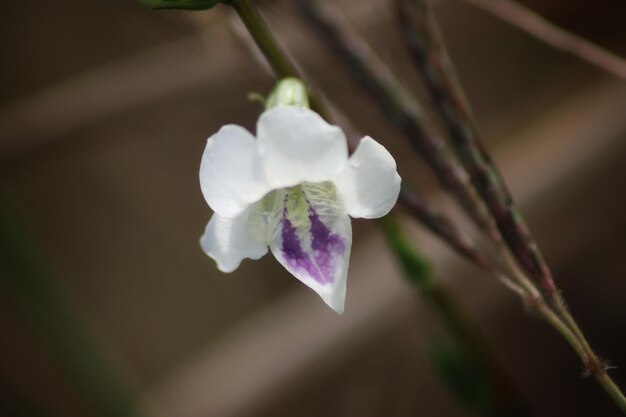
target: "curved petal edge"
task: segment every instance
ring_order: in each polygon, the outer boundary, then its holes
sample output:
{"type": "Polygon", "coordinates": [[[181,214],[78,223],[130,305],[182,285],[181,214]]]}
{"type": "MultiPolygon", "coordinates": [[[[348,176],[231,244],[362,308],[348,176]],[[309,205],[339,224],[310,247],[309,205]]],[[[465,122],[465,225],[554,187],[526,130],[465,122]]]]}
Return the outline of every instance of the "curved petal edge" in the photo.
{"type": "Polygon", "coordinates": [[[342,199],[346,210],[351,217],[372,219],[384,216],[391,210],[397,201],[400,190],[401,179],[397,172],[395,160],[385,148],[369,136],[365,136],[360,142],[357,148],[349,160],[346,168],[334,177],[333,181],[342,199]]]}

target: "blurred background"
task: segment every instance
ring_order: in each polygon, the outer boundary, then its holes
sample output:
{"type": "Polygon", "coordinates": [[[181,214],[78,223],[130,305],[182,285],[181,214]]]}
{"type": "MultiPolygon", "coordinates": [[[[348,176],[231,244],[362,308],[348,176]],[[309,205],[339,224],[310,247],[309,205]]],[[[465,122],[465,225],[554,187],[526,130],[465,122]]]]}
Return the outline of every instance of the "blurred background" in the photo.
{"type": "MultiPolygon", "coordinates": [[[[375,224],[356,220],[345,315],[339,317],[268,256],[258,262],[246,261],[232,275],[221,274],[197,243],[211,214],[198,189],[198,168],[206,138],[226,123],[238,123],[252,130],[261,107],[245,98],[250,91],[266,95],[274,82],[227,6],[204,12],[154,12],[129,0],[61,0],[53,2],[7,2],[0,31],[0,147],[3,230],[0,263],[0,415],[90,416],[130,415],[131,401],[144,416],[472,416],[445,388],[430,361],[433,344],[444,337],[436,320],[402,277],[375,224]]],[[[437,12],[454,61],[487,142],[566,296],[572,311],[599,354],[611,361],[616,382],[626,388],[626,141],[626,81],[557,50],[461,0],[437,2],[437,12]]],[[[527,312],[516,297],[408,220],[406,228],[433,264],[433,270],[476,323],[535,416],[618,416],[620,412],[591,378],[585,378],[578,357],[550,327],[527,312]]],[[[402,135],[382,116],[340,63],[305,26],[289,0],[257,2],[279,39],[306,73],[360,130],[380,140],[397,158],[400,174],[456,218],[463,220],[437,188],[435,179],[411,152],[402,135]]],[[[618,0],[531,0],[522,2],[550,20],[622,56],[626,56],[626,4],[618,0]]],[[[408,58],[391,2],[384,0],[337,0],[352,27],[365,38],[408,87],[418,92],[428,107],[419,76],[408,58]]]]}

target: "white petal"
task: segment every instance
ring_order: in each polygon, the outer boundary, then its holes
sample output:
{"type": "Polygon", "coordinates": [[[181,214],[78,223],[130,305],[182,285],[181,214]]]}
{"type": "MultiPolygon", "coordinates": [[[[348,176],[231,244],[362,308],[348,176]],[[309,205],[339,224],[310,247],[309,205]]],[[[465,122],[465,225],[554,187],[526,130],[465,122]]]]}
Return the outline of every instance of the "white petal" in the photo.
{"type": "Polygon", "coordinates": [[[289,106],[280,106],[265,111],[259,119],[257,126],[258,149],[263,161],[268,181],[274,188],[293,186],[303,182],[319,182],[326,181],[342,170],[347,162],[347,143],[344,133],[339,127],[333,126],[324,121],[318,114],[308,109],[289,106]]]}
{"type": "Polygon", "coordinates": [[[226,125],[208,140],[202,159],[200,170],[200,182],[202,192],[207,202],[213,211],[225,217],[232,217],[242,212],[249,204],[257,201],[269,190],[262,174],[254,136],[242,127],[234,125],[226,125]]]}
{"type": "Polygon", "coordinates": [[[370,137],[364,137],[351,157],[346,168],[335,177],[333,181],[349,215],[356,218],[376,218],[381,217],[388,213],[395,204],[399,195],[401,179],[396,170],[396,163],[390,153],[381,145],[370,137]]]}
{"type": "Polygon", "coordinates": [[[274,224],[270,248],[277,260],[291,273],[302,282],[320,295],[324,302],[339,314],[343,314],[346,290],[346,280],[352,240],[350,219],[337,200],[334,188],[329,182],[322,184],[306,184],[283,193],[282,214],[274,224]]]}
{"type": "Polygon", "coordinates": [[[238,268],[243,258],[258,259],[267,254],[268,248],[259,213],[255,206],[251,206],[235,217],[227,218],[215,213],[210,220],[200,241],[201,246],[205,253],[216,261],[219,269],[224,272],[231,272],[238,268]]]}

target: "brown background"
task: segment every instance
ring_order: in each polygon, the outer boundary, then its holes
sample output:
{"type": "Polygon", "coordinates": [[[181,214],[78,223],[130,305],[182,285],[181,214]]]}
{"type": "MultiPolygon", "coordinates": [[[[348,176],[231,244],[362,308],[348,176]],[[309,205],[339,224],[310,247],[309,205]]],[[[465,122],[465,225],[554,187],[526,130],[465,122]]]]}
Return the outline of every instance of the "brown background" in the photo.
{"type": "MultiPolygon", "coordinates": [[[[260,108],[245,99],[249,91],[267,93],[274,81],[254,58],[226,6],[194,15],[186,12],[153,12],[129,0],[61,0],[53,2],[10,2],[3,7],[0,29],[0,155],[5,189],[53,272],[54,285],[67,295],[68,304],[134,390],[149,415],[344,416],[461,416],[470,414],[454,403],[439,383],[426,357],[431,339],[438,336],[437,324],[405,285],[373,224],[356,220],[346,314],[337,318],[310,292],[293,279],[269,256],[258,262],[246,262],[231,276],[222,276],[196,243],[210,215],[197,184],[198,165],[206,138],[227,122],[253,127],[260,108]]],[[[573,310],[597,350],[618,366],[612,375],[626,387],[626,259],[625,177],[626,82],[552,48],[461,1],[445,1],[437,9],[462,80],[486,138],[573,310]]],[[[423,251],[432,258],[438,275],[462,301],[518,384],[537,416],[617,416],[619,412],[592,380],[582,377],[582,367],[573,353],[549,327],[525,313],[517,299],[411,225],[423,251]]],[[[400,174],[448,208],[450,201],[436,193],[434,178],[416,161],[401,137],[317,40],[303,28],[288,0],[260,4],[273,29],[306,72],[363,130],[386,145],[398,159],[400,174]]],[[[91,416],[75,385],[46,349],[10,293],[0,293],[0,376],[7,387],[59,416],[91,416]]],[[[548,18],[621,55],[626,55],[625,7],[620,0],[590,1],[525,2],[548,18]]],[[[384,0],[337,1],[351,22],[413,90],[423,90],[404,50],[390,5],[384,0]]]]}

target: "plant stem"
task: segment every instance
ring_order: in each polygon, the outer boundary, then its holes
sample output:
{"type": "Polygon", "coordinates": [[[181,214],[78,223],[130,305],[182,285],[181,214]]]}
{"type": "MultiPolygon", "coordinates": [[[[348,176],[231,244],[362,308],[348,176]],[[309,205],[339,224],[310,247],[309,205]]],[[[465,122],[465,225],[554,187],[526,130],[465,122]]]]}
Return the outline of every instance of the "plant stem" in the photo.
{"type": "MultiPolygon", "coordinates": [[[[304,80],[304,78],[289,58],[287,53],[282,49],[272,34],[263,18],[258,12],[256,8],[251,5],[249,0],[234,0],[228,4],[233,7],[252,37],[272,68],[277,78],[295,77],[304,80]]],[[[309,91],[309,99],[311,107],[314,110],[324,118],[328,119],[328,113],[320,99],[309,91]]]]}
{"type": "Polygon", "coordinates": [[[507,188],[497,168],[483,147],[468,103],[457,79],[435,20],[427,3],[421,0],[404,0],[399,15],[413,57],[421,70],[434,103],[448,130],[450,141],[466,171],[470,174],[472,183],[491,213],[503,238],[516,257],[521,266],[549,292],[555,292],[556,288],[550,272],[519,211],[514,204],[507,188]]]}
{"type": "MultiPolygon", "coordinates": [[[[431,305],[454,338],[462,342],[490,375],[494,392],[500,393],[509,390],[506,399],[516,398],[516,406],[519,406],[519,399],[511,388],[509,377],[497,365],[492,354],[488,354],[483,341],[475,336],[465,317],[444,290],[429,278],[425,278],[428,274],[428,266],[418,254],[389,217],[381,221],[391,248],[401,264],[406,275],[422,290],[431,305]]],[[[247,0],[234,0],[231,4],[235,9],[278,77],[289,77],[303,78],[286,57],[272,36],[260,16],[247,0]]],[[[451,246],[478,265],[486,268],[487,264],[478,253],[457,230],[452,223],[439,214],[420,196],[404,187],[402,195],[405,203],[428,227],[449,242],[451,246]]],[[[316,111],[328,115],[319,101],[315,100],[318,104],[316,111]]],[[[519,415],[526,415],[522,410],[519,415]]]]}
{"type": "Polygon", "coordinates": [[[518,3],[508,0],[464,0],[476,7],[480,8],[542,41],[556,48],[579,58],[619,77],[626,79],[626,60],[619,56],[591,42],[548,21],[538,14],[518,3]]]}
{"type": "Polygon", "coordinates": [[[593,375],[598,382],[611,397],[618,406],[623,413],[626,414],[626,398],[620,389],[616,384],[605,371],[593,375]]]}
{"type": "Polygon", "coordinates": [[[401,187],[400,196],[400,201],[404,205],[411,215],[421,222],[427,229],[440,238],[459,254],[467,259],[482,269],[490,269],[487,261],[474,246],[468,237],[461,232],[452,221],[433,207],[420,195],[411,189],[403,183],[401,187]]]}
{"type": "MultiPolygon", "coordinates": [[[[451,221],[436,210],[421,196],[407,186],[403,184],[400,200],[408,209],[411,214],[424,224],[427,228],[440,237],[459,253],[482,268],[487,268],[487,262],[470,243],[468,238],[461,234],[451,221]]],[[[289,60],[272,35],[263,19],[253,6],[246,0],[236,0],[231,4],[234,8],[275,73],[279,78],[292,77],[303,79],[302,75],[295,66],[289,60]]],[[[338,117],[336,111],[331,112],[320,100],[316,100],[314,92],[309,91],[311,102],[316,104],[314,110],[323,115],[326,120],[331,121],[338,118],[342,119],[343,125],[347,123],[346,117],[338,117]]],[[[441,173],[445,177],[454,177],[458,171],[458,167],[450,167],[448,171],[441,173]]],[[[432,147],[434,151],[439,151],[441,141],[432,147]]]]}
{"type": "Polygon", "coordinates": [[[345,63],[355,77],[376,101],[389,120],[402,130],[412,146],[428,164],[443,186],[457,201],[474,222],[495,242],[500,239],[494,222],[470,184],[467,174],[459,164],[444,140],[436,135],[424,121],[423,113],[419,104],[385,64],[358,35],[348,29],[338,10],[329,3],[312,0],[297,0],[296,4],[309,24],[333,50],[338,59],[345,63]]]}
{"type": "Polygon", "coordinates": [[[566,340],[578,355],[588,371],[609,395],[622,412],[626,415],[626,398],[620,389],[606,371],[606,367],[589,347],[580,341],[579,337],[543,302],[535,306],[535,310],[559,332],[566,340]]]}
{"type": "MultiPolygon", "coordinates": [[[[433,278],[428,264],[403,232],[393,215],[378,220],[389,246],[392,250],[405,276],[419,291],[423,298],[447,330],[447,334],[453,339],[457,347],[473,369],[472,378],[475,384],[484,383],[489,395],[482,405],[478,405],[474,402],[473,406],[480,409],[481,414],[492,416],[518,416],[529,415],[513,383],[484,339],[474,324],[468,319],[468,315],[460,309],[459,305],[445,288],[438,281],[433,278]]],[[[478,393],[474,392],[470,395],[481,397],[478,393]]]]}
{"type": "MultiPolygon", "coordinates": [[[[559,317],[558,326],[551,322],[575,349],[588,369],[622,409],[626,409],[626,400],[606,372],[605,367],[591,348],[584,335],[570,313],[554,282],[552,275],[526,225],[521,214],[514,204],[505,183],[494,164],[482,145],[476,124],[472,116],[470,108],[455,74],[454,68],[450,60],[436,21],[426,0],[400,0],[399,16],[406,35],[411,52],[423,75],[437,109],[449,131],[449,138],[461,162],[471,177],[472,183],[491,213],[505,241],[519,264],[534,280],[542,285],[559,317]],[[565,324],[569,333],[565,333],[558,327],[565,324]],[[571,338],[575,339],[574,345],[571,338]]],[[[527,282],[520,273],[519,278],[528,290],[534,286],[532,282],[527,282]]],[[[500,250],[508,262],[508,251],[500,250]]],[[[545,320],[551,321],[553,317],[544,315],[545,320]]]]}
{"type": "Polygon", "coordinates": [[[299,73],[295,66],[278,44],[269,30],[266,23],[255,7],[250,4],[249,0],[234,0],[230,5],[234,8],[263,54],[267,59],[278,78],[293,77],[299,77],[299,73]]]}

